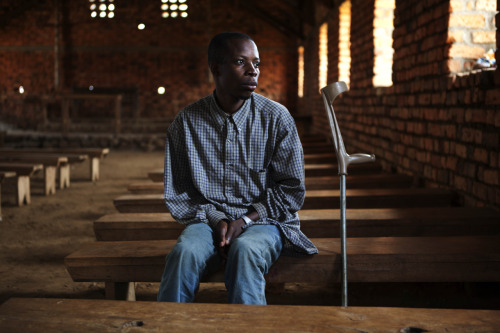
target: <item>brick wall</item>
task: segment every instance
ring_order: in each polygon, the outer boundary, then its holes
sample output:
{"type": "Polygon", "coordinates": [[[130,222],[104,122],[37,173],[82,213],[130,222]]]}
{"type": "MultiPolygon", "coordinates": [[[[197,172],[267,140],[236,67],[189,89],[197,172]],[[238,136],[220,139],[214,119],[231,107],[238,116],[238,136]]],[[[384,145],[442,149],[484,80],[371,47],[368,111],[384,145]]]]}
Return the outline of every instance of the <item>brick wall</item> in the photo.
{"type": "MultiPolygon", "coordinates": [[[[216,33],[224,31],[241,31],[250,34],[258,45],[262,62],[260,82],[257,92],[270,97],[290,108],[291,112],[295,112],[296,100],[296,42],[294,38],[274,28],[254,15],[250,15],[245,7],[233,1],[189,1],[189,18],[162,19],[159,1],[117,1],[114,19],[91,18],[88,1],[27,1],[24,9],[21,2],[10,0],[6,6],[14,15],[7,21],[0,23],[0,103],[2,119],[20,126],[36,127],[38,119],[26,115],[19,106],[24,99],[50,94],[56,92],[55,43],[59,24],[59,80],[61,89],[112,88],[137,91],[139,102],[137,111],[142,118],[173,118],[180,108],[212,92],[214,87],[209,74],[206,57],[206,48],[211,37],[216,33]],[[20,95],[13,90],[23,84],[26,94],[20,95]],[[157,89],[160,85],[166,88],[165,95],[157,95],[157,89]],[[137,29],[138,22],[143,22],[147,27],[142,31],[137,29]]],[[[135,116],[136,112],[124,112],[127,117],[135,116]]],[[[86,110],[79,111],[84,117],[86,110]]]]}
{"type": "MultiPolygon", "coordinates": [[[[500,189],[499,185],[500,165],[500,76],[498,70],[478,71],[465,74],[450,74],[448,65],[449,55],[448,23],[450,12],[450,2],[441,0],[431,0],[415,2],[397,0],[395,8],[393,86],[384,88],[374,88],[372,84],[373,70],[373,44],[372,39],[373,1],[352,0],[351,42],[351,63],[350,90],[335,101],[334,106],[345,143],[349,152],[374,153],[387,171],[395,171],[416,176],[422,185],[455,189],[460,195],[463,205],[487,205],[500,208],[500,189]]],[[[329,133],[329,128],[323,126],[327,121],[317,88],[317,35],[313,32],[306,44],[306,87],[310,87],[302,103],[311,106],[315,127],[318,132],[329,133]]],[[[330,35],[329,60],[333,67],[337,63],[338,55],[337,37],[330,35]]],[[[338,81],[338,70],[330,66],[329,82],[338,81]]],[[[328,19],[331,33],[335,35],[336,17],[333,13],[328,19]]],[[[500,35],[497,30],[497,46],[500,35]]]]}

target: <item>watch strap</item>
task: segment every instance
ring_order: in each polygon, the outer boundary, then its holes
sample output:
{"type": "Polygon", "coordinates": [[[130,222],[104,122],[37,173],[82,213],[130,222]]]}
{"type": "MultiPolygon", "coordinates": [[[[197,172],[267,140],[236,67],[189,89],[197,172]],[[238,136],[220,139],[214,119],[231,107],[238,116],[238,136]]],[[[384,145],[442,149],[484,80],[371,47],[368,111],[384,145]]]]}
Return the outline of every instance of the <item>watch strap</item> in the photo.
{"type": "Polygon", "coordinates": [[[245,215],[244,215],[240,218],[242,218],[246,225],[253,223],[254,221],[250,219],[250,218],[245,215]]]}

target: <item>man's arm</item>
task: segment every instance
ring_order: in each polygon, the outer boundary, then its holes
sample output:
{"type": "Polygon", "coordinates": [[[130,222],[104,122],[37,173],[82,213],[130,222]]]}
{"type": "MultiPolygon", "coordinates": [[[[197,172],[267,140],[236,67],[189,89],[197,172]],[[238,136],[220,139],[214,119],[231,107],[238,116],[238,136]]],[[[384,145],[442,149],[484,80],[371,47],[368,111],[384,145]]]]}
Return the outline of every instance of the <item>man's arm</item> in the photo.
{"type": "Polygon", "coordinates": [[[272,180],[271,184],[265,194],[264,199],[257,203],[252,204],[255,209],[261,218],[269,217],[280,222],[286,220],[290,217],[290,213],[295,213],[302,207],[305,197],[304,164],[304,159],[302,147],[293,118],[288,113],[276,127],[278,132],[275,147],[276,147],[268,169],[272,180]]]}
{"type": "Polygon", "coordinates": [[[226,215],[219,211],[204,198],[195,188],[191,176],[190,165],[187,152],[189,148],[186,142],[186,134],[183,127],[182,114],[179,114],[169,128],[167,132],[165,154],[164,177],[164,200],[171,214],[179,223],[186,224],[203,222],[215,227],[218,222],[223,219],[227,219],[226,215]]]}

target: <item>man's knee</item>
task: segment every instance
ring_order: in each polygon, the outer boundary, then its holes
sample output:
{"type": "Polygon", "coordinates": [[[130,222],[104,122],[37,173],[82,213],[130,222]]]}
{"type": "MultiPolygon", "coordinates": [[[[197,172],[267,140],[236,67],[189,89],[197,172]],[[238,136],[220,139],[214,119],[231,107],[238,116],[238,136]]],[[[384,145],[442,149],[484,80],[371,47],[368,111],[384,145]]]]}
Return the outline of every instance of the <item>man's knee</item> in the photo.
{"type": "Polygon", "coordinates": [[[255,247],[251,239],[237,238],[232,241],[230,246],[229,255],[230,259],[245,260],[256,260],[261,258],[261,251],[255,247]]]}

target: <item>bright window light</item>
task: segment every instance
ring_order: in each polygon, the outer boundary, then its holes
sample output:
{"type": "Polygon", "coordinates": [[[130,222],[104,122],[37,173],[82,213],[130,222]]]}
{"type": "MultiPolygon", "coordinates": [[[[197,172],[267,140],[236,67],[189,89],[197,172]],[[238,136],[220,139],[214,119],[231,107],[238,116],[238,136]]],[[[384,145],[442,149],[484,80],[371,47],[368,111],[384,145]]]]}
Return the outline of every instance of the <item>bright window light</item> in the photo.
{"type": "Polygon", "coordinates": [[[298,49],[298,97],[303,97],[304,91],[303,84],[304,86],[304,48],[305,47],[301,46],[298,49]]]}
{"type": "Polygon", "coordinates": [[[350,37],[351,15],[351,4],[350,0],[346,0],[340,5],[339,10],[339,60],[338,64],[339,76],[339,81],[344,81],[348,86],[350,83],[350,67],[351,63],[350,44],[350,37]]]}
{"type": "Polygon", "coordinates": [[[374,87],[385,87],[392,86],[392,76],[393,54],[394,53],[392,45],[393,41],[392,35],[394,28],[393,22],[394,18],[395,0],[375,0],[374,31],[374,72],[373,83],[374,87]]]}
{"type": "Polygon", "coordinates": [[[115,4],[113,4],[114,0],[98,0],[99,4],[99,5],[96,4],[97,0],[89,0],[90,6],[89,6],[91,13],[90,11],[90,16],[93,18],[99,17],[102,18],[113,18],[115,15],[115,4]]]}
{"type": "Polygon", "coordinates": [[[328,63],[328,27],[327,23],[323,23],[320,28],[319,35],[319,76],[318,80],[319,86],[319,90],[327,85],[328,63]]]}
{"type": "Polygon", "coordinates": [[[162,16],[164,18],[173,18],[180,17],[184,18],[188,17],[188,9],[187,0],[161,0],[161,4],[162,16]]]}

